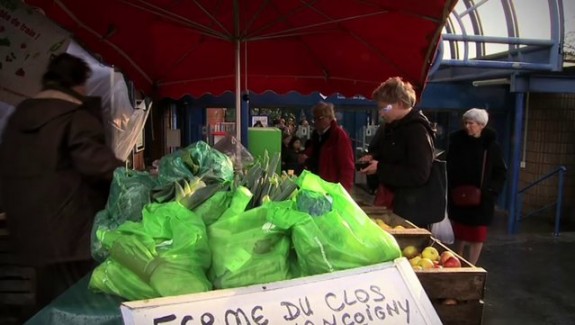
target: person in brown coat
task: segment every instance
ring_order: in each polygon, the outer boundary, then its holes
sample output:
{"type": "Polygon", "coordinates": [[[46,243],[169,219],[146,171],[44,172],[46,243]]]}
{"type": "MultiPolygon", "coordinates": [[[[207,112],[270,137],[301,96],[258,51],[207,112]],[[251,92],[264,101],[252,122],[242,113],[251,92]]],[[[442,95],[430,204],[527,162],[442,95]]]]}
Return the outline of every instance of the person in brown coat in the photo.
{"type": "Polygon", "coordinates": [[[86,91],[85,84],[91,73],[89,66],[80,58],[65,53],[57,56],[51,61],[42,79],[43,90],[34,97],[20,103],[8,120],[0,146],[0,180],[3,186],[1,194],[7,218],[7,224],[13,248],[20,264],[36,267],[36,280],[37,310],[43,307],[89,272],[93,266],[90,249],[90,238],[94,215],[105,206],[114,170],[123,164],[105,144],[103,124],[99,115],[99,101],[85,97],[86,91]]]}

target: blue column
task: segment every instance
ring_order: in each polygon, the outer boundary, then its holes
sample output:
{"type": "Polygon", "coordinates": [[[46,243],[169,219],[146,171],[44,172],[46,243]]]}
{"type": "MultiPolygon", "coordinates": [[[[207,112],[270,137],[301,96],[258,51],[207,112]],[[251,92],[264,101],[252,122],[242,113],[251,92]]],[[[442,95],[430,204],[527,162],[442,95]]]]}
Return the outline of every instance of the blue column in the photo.
{"type": "Polygon", "coordinates": [[[520,168],[521,158],[522,140],[523,124],[525,101],[525,92],[517,92],[516,97],[514,123],[514,132],[512,142],[513,146],[512,155],[512,159],[510,165],[511,169],[510,192],[509,200],[510,204],[509,208],[508,225],[508,234],[514,234],[517,230],[516,220],[517,222],[516,210],[517,198],[519,187],[520,168]]]}

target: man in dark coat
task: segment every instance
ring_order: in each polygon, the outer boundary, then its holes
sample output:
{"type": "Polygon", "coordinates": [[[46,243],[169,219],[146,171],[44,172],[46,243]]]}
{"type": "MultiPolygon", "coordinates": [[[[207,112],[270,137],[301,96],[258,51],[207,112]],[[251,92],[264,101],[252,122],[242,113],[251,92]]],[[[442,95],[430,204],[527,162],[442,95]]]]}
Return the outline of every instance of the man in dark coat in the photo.
{"type": "Polygon", "coordinates": [[[94,103],[85,99],[85,85],[91,71],[88,65],[81,59],[68,54],[61,54],[51,61],[42,81],[43,90],[33,98],[28,99],[19,104],[7,123],[0,146],[0,171],[3,199],[12,246],[21,264],[36,267],[36,282],[37,308],[41,308],[91,270],[90,235],[95,213],[104,208],[114,169],[122,165],[110,148],[105,145],[103,124],[88,103],[94,103]]]}

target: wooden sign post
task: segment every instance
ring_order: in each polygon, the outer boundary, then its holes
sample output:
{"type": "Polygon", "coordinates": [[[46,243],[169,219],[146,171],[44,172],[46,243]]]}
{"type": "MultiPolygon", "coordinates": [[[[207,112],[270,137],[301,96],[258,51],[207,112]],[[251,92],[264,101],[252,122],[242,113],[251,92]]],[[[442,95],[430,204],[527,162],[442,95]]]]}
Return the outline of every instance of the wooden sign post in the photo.
{"type": "Polygon", "coordinates": [[[169,324],[177,325],[212,325],[216,324],[229,325],[274,325],[279,324],[310,325],[411,324],[442,324],[409,263],[404,257],[394,261],[361,268],[267,284],[233,289],[219,290],[203,293],[123,303],[121,307],[124,324],[153,325],[169,324]]]}

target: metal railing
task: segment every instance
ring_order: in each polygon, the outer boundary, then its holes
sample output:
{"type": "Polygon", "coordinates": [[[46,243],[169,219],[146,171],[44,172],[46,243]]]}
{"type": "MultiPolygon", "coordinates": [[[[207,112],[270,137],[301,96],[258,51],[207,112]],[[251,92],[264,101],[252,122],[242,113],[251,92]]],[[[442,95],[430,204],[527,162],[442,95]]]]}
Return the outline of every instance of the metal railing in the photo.
{"type": "Polygon", "coordinates": [[[518,191],[517,206],[516,213],[515,224],[528,217],[536,214],[553,207],[556,207],[555,215],[553,236],[559,236],[560,221],[562,214],[564,183],[565,174],[567,170],[565,166],[559,166],[558,168],[547,174],[518,191]],[[558,185],[557,190],[558,192],[557,199],[553,202],[533,211],[522,217],[523,199],[523,194],[529,189],[558,174],[558,185]]]}

